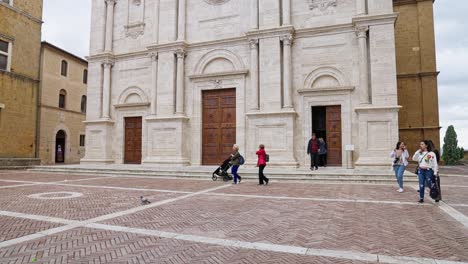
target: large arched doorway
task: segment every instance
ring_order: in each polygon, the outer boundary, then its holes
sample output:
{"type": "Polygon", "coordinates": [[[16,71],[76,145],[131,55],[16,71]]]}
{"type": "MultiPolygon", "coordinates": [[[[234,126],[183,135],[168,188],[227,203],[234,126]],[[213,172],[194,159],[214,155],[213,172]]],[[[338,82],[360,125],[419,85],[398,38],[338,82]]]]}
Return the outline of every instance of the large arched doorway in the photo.
{"type": "Polygon", "coordinates": [[[58,163],[64,163],[65,161],[65,153],[66,148],[65,144],[66,140],[66,135],[65,131],[61,130],[59,130],[56,135],[55,150],[55,162],[58,163]]]}

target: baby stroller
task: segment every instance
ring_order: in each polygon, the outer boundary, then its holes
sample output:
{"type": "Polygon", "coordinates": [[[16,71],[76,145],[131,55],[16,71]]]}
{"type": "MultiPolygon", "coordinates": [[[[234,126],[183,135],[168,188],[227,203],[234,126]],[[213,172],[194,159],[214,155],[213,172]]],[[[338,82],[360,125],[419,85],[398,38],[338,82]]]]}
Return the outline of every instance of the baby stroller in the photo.
{"type": "Polygon", "coordinates": [[[222,177],[223,179],[223,181],[228,181],[232,180],[232,176],[228,174],[228,170],[231,166],[230,162],[230,158],[224,160],[222,164],[213,172],[212,176],[212,180],[215,181],[219,178],[217,177],[222,177]]]}

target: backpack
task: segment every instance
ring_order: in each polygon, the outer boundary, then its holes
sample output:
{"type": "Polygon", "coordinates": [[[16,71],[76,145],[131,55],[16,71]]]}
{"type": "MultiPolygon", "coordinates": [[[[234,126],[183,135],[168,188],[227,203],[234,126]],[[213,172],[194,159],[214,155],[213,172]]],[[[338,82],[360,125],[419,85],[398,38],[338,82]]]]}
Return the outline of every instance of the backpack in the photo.
{"type": "Polygon", "coordinates": [[[270,157],[269,154],[266,154],[265,157],[265,162],[269,162],[270,157]]]}
{"type": "Polygon", "coordinates": [[[239,165],[243,165],[245,162],[245,160],[243,156],[241,155],[239,155],[239,165]]]}

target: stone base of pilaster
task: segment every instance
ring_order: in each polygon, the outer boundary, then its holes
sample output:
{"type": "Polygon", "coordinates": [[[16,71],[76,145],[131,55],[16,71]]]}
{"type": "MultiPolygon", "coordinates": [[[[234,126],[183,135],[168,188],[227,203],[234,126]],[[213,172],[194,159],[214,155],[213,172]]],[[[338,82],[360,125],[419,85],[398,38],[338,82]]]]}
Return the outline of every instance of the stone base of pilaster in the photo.
{"type": "Polygon", "coordinates": [[[114,121],[107,119],[102,119],[104,120],[86,121],[86,143],[85,141],[86,149],[86,153],[84,158],[80,160],[80,163],[87,164],[107,164],[115,162],[112,149],[113,142],[114,128],[114,121]]]}

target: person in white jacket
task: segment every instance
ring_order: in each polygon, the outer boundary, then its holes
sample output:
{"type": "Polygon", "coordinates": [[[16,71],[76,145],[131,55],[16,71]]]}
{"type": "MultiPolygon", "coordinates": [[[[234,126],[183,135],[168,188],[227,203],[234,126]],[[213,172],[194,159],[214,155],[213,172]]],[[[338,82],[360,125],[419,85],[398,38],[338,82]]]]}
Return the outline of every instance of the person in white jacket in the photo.
{"type": "Polygon", "coordinates": [[[408,163],[409,154],[407,150],[404,142],[398,142],[395,149],[390,153],[390,157],[393,159],[392,164],[395,174],[399,188],[397,191],[401,193],[403,192],[403,175],[408,163]]]}
{"type": "Polygon", "coordinates": [[[418,172],[419,190],[419,194],[420,198],[419,203],[424,203],[424,198],[425,188],[426,182],[430,187],[432,176],[438,173],[438,166],[437,159],[435,154],[432,150],[428,140],[425,140],[420,143],[420,148],[413,156],[413,160],[418,162],[418,172]]]}

